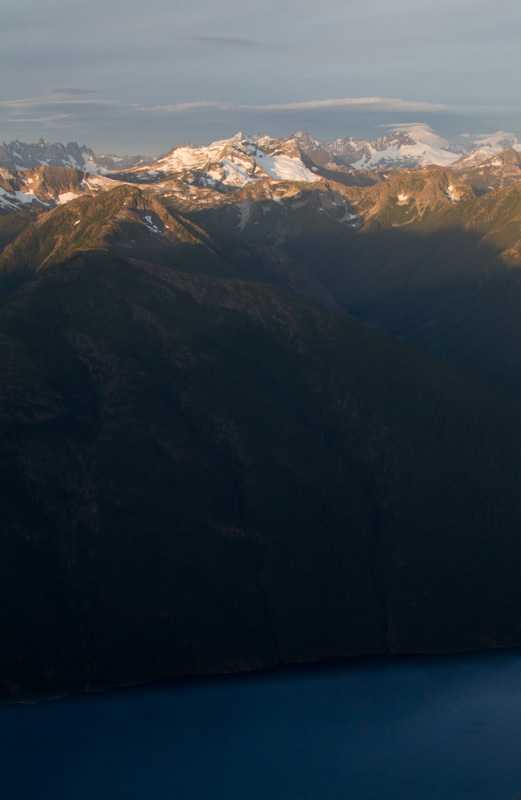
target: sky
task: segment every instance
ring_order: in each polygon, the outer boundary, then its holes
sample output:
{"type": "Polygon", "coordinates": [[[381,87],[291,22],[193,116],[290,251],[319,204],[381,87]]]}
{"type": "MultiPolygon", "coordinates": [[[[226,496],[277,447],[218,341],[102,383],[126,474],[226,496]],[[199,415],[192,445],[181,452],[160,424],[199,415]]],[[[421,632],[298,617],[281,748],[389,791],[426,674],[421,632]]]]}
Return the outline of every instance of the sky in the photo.
{"type": "Polygon", "coordinates": [[[373,139],[402,123],[426,124],[454,142],[463,134],[479,135],[505,129],[521,137],[519,89],[521,6],[516,0],[346,0],[280,0],[138,0],[1,0],[0,49],[0,141],[77,141],[99,152],[156,155],[188,142],[203,144],[241,132],[283,137],[302,127],[323,141],[350,135],[373,139]]]}

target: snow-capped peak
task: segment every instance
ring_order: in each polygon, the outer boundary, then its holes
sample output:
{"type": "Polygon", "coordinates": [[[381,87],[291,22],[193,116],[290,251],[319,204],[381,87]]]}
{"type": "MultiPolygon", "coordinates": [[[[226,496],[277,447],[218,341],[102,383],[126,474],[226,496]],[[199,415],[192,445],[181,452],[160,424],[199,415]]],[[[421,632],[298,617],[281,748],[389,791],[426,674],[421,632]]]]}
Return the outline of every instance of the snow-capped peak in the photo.
{"type": "Polygon", "coordinates": [[[514,134],[501,131],[491,134],[484,134],[474,137],[467,142],[466,149],[466,154],[459,159],[454,165],[455,169],[462,170],[476,167],[487,162],[491,157],[496,156],[511,148],[515,150],[521,150],[521,145],[514,134]]]}
{"type": "Polygon", "coordinates": [[[427,125],[423,123],[397,123],[392,125],[384,125],[390,132],[372,141],[350,136],[343,138],[338,138],[331,142],[321,142],[312,138],[304,131],[299,131],[290,138],[297,143],[301,150],[312,159],[319,157],[320,163],[326,163],[327,153],[331,157],[326,166],[331,169],[348,167],[354,169],[386,169],[396,167],[415,168],[429,165],[450,166],[465,149],[452,144],[440,136],[427,125]]]}
{"type": "Polygon", "coordinates": [[[429,126],[421,124],[404,124],[394,126],[391,134],[376,141],[368,143],[368,152],[350,165],[356,169],[363,169],[397,167],[419,167],[428,165],[449,166],[457,160],[460,154],[452,149],[449,142],[436,134],[429,126]]]}
{"type": "Polygon", "coordinates": [[[498,152],[519,144],[517,137],[514,134],[503,131],[498,131],[492,134],[484,134],[473,137],[472,142],[474,147],[479,148],[496,148],[496,152],[498,152]]]}
{"type": "Polygon", "coordinates": [[[151,165],[134,170],[141,175],[176,174],[185,175],[190,174],[190,182],[200,183],[206,186],[224,185],[230,187],[241,187],[265,177],[285,180],[313,182],[321,179],[303,163],[300,151],[296,145],[265,136],[252,140],[239,132],[229,139],[215,141],[205,147],[196,147],[192,146],[177,147],[151,165]]]}
{"type": "Polygon", "coordinates": [[[384,127],[389,127],[393,133],[401,132],[405,134],[417,144],[422,144],[438,150],[448,150],[453,148],[450,142],[437,134],[429,125],[422,123],[405,123],[384,127]]]}

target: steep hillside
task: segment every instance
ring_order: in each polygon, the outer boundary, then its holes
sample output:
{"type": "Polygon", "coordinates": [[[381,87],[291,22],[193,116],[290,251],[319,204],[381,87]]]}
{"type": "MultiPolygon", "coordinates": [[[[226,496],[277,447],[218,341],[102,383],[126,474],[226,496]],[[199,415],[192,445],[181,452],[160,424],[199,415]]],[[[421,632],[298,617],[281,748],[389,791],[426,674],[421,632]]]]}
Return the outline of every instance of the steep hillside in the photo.
{"type": "Polygon", "coordinates": [[[5,294],[0,308],[1,480],[0,529],[1,631],[0,684],[4,698],[136,682],[174,674],[249,669],[272,664],[359,653],[455,650],[521,644],[519,415],[517,397],[485,385],[407,345],[304,301],[298,264],[271,264],[266,250],[250,249],[167,210],[138,188],[123,187],[95,198],[81,198],[39,217],[5,252],[0,274],[15,265],[24,280],[5,294]],[[288,274],[298,283],[300,299],[291,287],[288,274]]]}
{"type": "Polygon", "coordinates": [[[160,203],[157,194],[152,190],[135,186],[122,186],[95,199],[85,195],[49,213],[34,217],[18,214],[7,218],[11,225],[5,225],[6,245],[0,255],[0,300],[25,283],[40,270],[62,263],[76,254],[93,250],[109,252],[130,260],[176,266],[190,272],[203,272],[228,277],[247,277],[285,287],[313,303],[338,311],[340,307],[312,274],[278,249],[264,245],[248,245],[225,230],[212,228],[209,233],[182,214],[160,203]]]}
{"type": "Polygon", "coordinates": [[[461,181],[459,174],[437,169],[413,171],[399,171],[388,180],[365,189],[322,184],[306,188],[279,202],[264,198],[239,198],[196,215],[196,219],[209,218],[239,233],[247,242],[271,242],[311,271],[349,315],[418,344],[484,376],[521,390],[521,353],[519,329],[521,246],[521,190],[518,183],[476,198],[471,188],[461,181]]]}

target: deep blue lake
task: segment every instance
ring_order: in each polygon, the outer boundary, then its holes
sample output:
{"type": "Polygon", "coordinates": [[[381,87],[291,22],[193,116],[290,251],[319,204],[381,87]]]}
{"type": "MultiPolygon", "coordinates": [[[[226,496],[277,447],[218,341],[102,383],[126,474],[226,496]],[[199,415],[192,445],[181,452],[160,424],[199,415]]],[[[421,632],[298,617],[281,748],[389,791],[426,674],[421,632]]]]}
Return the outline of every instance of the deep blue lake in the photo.
{"type": "Polygon", "coordinates": [[[521,651],[505,651],[487,654],[443,657],[377,658],[221,678],[182,680],[139,689],[129,689],[26,705],[0,706],[0,798],[7,800],[255,800],[515,800],[521,799],[521,651]]]}

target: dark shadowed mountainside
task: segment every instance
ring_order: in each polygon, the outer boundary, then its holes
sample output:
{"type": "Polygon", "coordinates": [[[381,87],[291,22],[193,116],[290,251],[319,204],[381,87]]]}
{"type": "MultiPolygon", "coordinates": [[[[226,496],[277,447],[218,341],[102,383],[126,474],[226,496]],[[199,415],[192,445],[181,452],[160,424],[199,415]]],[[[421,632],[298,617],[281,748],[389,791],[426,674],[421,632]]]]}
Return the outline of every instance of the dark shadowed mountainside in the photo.
{"type": "Polygon", "coordinates": [[[432,169],[398,173],[387,181],[368,188],[328,187],[314,185],[279,203],[264,197],[248,203],[246,216],[239,202],[224,204],[195,213],[195,220],[208,219],[237,233],[248,243],[270,243],[310,271],[345,312],[362,322],[408,340],[479,375],[516,390],[521,390],[521,337],[519,308],[521,301],[521,191],[519,183],[478,197],[447,170],[432,169]]]}
{"type": "Polygon", "coordinates": [[[520,431],[519,398],[338,313],[340,293],[294,250],[285,254],[263,242],[245,243],[231,233],[192,220],[136,188],[126,186],[96,197],[82,197],[37,218],[14,216],[0,261],[1,431],[0,579],[2,584],[0,678],[2,697],[15,698],[130,683],[179,674],[251,669],[272,664],[365,653],[460,650],[521,644],[520,431]]]}

